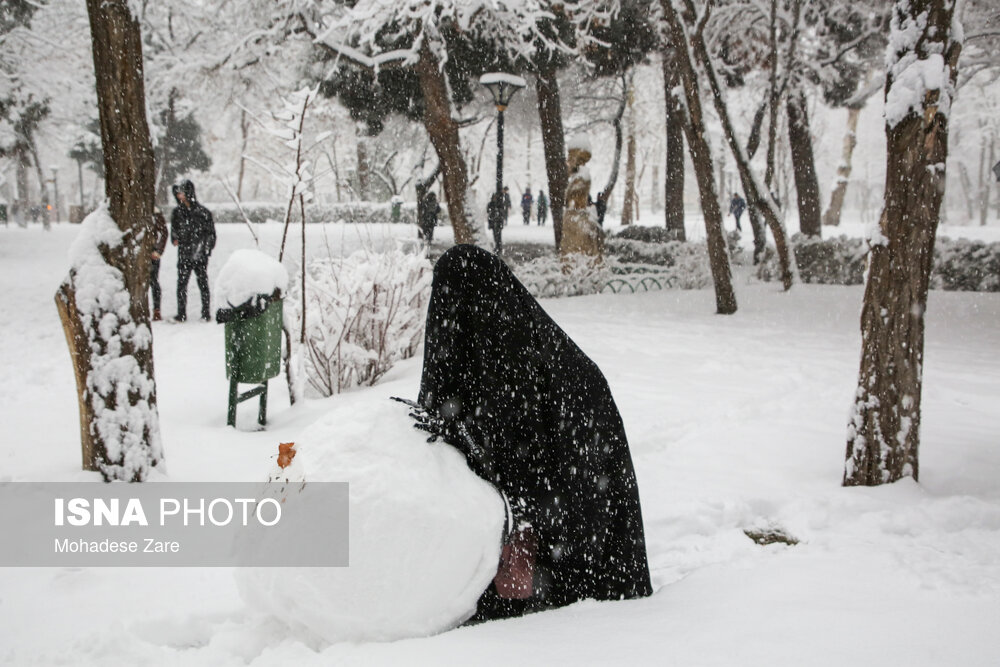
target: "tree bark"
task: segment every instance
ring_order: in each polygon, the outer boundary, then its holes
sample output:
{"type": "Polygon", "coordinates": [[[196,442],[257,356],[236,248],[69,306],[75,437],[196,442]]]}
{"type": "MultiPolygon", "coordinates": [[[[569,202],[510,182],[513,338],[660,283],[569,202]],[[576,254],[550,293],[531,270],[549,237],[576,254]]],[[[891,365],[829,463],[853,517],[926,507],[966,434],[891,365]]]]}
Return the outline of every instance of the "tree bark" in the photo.
{"type": "Polygon", "coordinates": [[[719,205],[714,177],[711,152],[707,140],[698,79],[694,66],[687,54],[685,31],[669,0],[662,0],[665,14],[673,18],[669,23],[671,41],[678,46],[673,60],[683,86],[686,102],[686,110],[684,128],[699,190],[701,206],[705,222],[707,244],[716,297],[717,313],[722,314],[736,313],[737,305],[723,228],[722,212],[719,205]]]}
{"type": "Polygon", "coordinates": [[[456,244],[474,244],[476,240],[476,229],[468,210],[468,176],[466,163],[461,150],[458,126],[451,114],[451,105],[444,76],[437,59],[425,43],[421,48],[420,55],[416,68],[424,101],[424,125],[438,156],[445,196],[456,244]]]}
{"type": "Polygon", "coordinates": [[[871,241],[870,265],[861,318],[862,350],[858,384],[848,429],[843,485],[879,485],[910,476],[917,480],[925,314],[933,248],[944,189],[948,139],[948,110],[955,83],[960,43],[953,41],[951,26],[954,4],[944,0],[899,0],[894,8],[890,44],[901,45],[889,53],[885,91],[888,108],[898,109],[898,102],[912,98],[912,106],[902,117],[886,116],[887,164],[885,197],[878,236],[871,241]],[[920,97],[908,90],[899,98],[892,93],[900,72],[912,67],[933,67],[938,63],[944,69],[941,78],[945,90],[929,89],[920,97]]]}
{"type": "Polygon", "coordinates": [[[565,142],[561,111],[561,102],[556,67],[551,65],[540,66],[536,80],[536,90],[549,194],[550,211],[552,215],[556,249],[560,249],[562,238],[563,213],[565,206],[565,195],[568,182],[565,142]]]}
{"type": "Polygon", "coordinates": [[[786,100],[786,110],[788,121],[788,136],[796,191],[801,233],[807,236],[821,237],[821,203],[819,187],[816,172],[812,138],[809,122],[805,96],[801,89],[794,88],[786,100]]]}
{"type": "Polygon", "coordinates": [[[685,179],[683,110],[680,100],[673,94],[673,90],[682,83],[673,60],[672,50],[664,54],[662,59],[666,112],[666,123],[665,136],[666,150],[664,194],[665,224],[668,231],[672,232],[675,239],[679,241],[687,241],[684,221],[684,183],[685,179]]]}
{"type": "Polygon", "coordinates": [[[157,166],[156,203],[164,208],[172,204],[167,188],[172,185],[167,177],[169,158],[168,144],[173,135],[173,128],[176,121],[176,99],[178,92],[176,88],[172,88],[168,96],[168,103],[165,121],[163,140],[159,150],[160,156],[157,166]]]}
{"type": "Polygon", "coordinates": [[[626,94],[628,98],[630,110],[626,155],[625,186],[621,224],[630,226],[637,217],[638,207],[636,192],[636,151],[634,114],[632,108],[632,102],[633,92],[630,87],[626,94]]]}
{"type": "Polygon", "coordinates": [[[841,215],[852,168],[853,151],[857,143],[856,129],[861,109],[858,105],[848,108],[847,130],[844,137],[841,161],[837,169],[837,180],[832,192],[829,206],[822,219],[823,225],[839,226],[841,215]]]}
{"type": "Polygon", "coordinates": [[[605,202],[609,201],[618,177],[619,168],[624,141],[622,122],[628,102],[631,77],[624,72],[621,76],[622,88],[622,96],[615,117],[612,122],[615,134],[615,146],[611,162],[611,171],[605,186],[601,193],[605,202]]]}
{"type": "MultiPolygon", "coordinates": [[[[990,169],[994,163],[995,151],[995,137],[990,137],[989,142],[988,160],[986,160],[984,167],[984,175],[981,180],[980,219],[980,225],[984,227],[987,223],[991,188],[992,186],[990,177],[991,173],[990,169]]],[[[984,144],[983,151],[986,152],[986,139],[984,135],[984,144]]]]}
{"type": "Polygon", "coordinates": [[[370,190],[371,180],[371,168],[368,147],[368,138],[365,133],[365,130],[360,123],[355,126],[356,142],[356,172],[358,184],[358,190],[359,196],[362,201],[369,201],[371,194],[370,190]]]}
{"type": "MultiPolygon", "coordinates": [[[[160,442],[147,295],[152,241],[152,211],[154,195],[154,160],[146,118],[140,29],[125,0],[86,0],[91,29],[106,180],[107,213],[122,235],[117,243],[104,236],[94,240],[88,263],[76,262],[55,296],[75,371],[81,415],[81,440],[84,470],[99,470],[106,480],[142,481],[162,457],[160,442]]],[[[85,224],[100,225],[99,212],[85,224]]]]}

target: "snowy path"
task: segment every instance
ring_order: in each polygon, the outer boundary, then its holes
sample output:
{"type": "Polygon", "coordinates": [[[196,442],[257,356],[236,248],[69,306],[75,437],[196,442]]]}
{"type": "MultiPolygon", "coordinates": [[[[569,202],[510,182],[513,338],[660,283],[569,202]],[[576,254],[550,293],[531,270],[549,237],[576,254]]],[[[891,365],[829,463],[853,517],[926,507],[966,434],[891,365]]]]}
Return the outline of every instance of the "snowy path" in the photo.
{"type": "MultiPolygon", "coordinates": [[[[323,646],[253,614],[240,600],[229,569],[0,569],[0,664],[201,665],[438,664],[835,665],[995,665],[995,629],[1000,621],[1000,348],[1000,295],[932,292],[928,315],[921,480],[874,489],[840,488],[847,408],[858,369],[860,288],[800,286],[787,295],[740,277],[740,312],[728,318],[712,314],[714,300],[708,291],[613,295],[547,301],[544,306],[605,372],[624,417],[641,489],[655,596],[641,601],[581,604],[516,620],[391,643],[323,646]],[[759,547],[742,534],[745,527],[778,524],[802,542],[796,546],[759,547]]],[[[72,373],[51,296],[63,274],[71,231],[64,226],[45,236],[36,230],[0,230],[1,345],[4,355],[0,480],[80,480],[94,477],[79,471],[78,423],[72,373]]],[[[337,398],[289,410],[281,382],[274,383],[268,431],[253,432],[253,408],[241,408],[240,431],[226,429],[221,325],[155,325],[156,368],[169,480],[260,480],[278,441],[293,440],[337,398]]],[[[385,383],[351,399],[381,402],[388,394],[415,395],[421,365],[414,359],[396,368],[385,383]]],[[[221,228],[217,270],[228,251],[246,245],[245,229],[221,228]]],[[[167,314],[173,303],[171,252],[161,272],[167,314]]]]}

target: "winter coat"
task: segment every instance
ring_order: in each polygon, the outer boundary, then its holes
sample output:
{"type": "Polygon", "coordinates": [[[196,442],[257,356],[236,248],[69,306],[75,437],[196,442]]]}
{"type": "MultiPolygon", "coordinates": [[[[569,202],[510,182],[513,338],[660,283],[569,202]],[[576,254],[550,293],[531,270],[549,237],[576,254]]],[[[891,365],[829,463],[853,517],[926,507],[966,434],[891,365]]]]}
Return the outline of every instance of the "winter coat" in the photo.
{"type": "Polygon", "coordinates": [[[185,180],[171,188],[176,199],[179,192],[183,192],[188,200],[188,207],[182,204],[177,199],[178,204],[173,210],[171,218],[171,238],[178,246],[179,262],[189,262],[195,264],[206,263],[216,243],[216,233],[213,218],[210,212],[196,200],[194,184],[189,180],[185,180]]]}
{"type": "Polygon", "coordinates": [[[546,216],[548,208],[548,201],[544,193],[539,193],[537,200],[537,210],[539,219],[544,219],[546,216]]]}
{"type": "Polygon", "coordinates": [[[731,201],[729,212],[739,218],[745,209],[746,205],[745,201],[740,197],[735,194],[731,201]]]}
{"type": "Polygon", "coordinates": [[[493,230],[502,229],[505,223],[505,212],[502,197],[494,196],[490,200],[487,206],[487,221],[489,229],[493,230]]]}
{"type": "Polygon", "coordinates": [[[510,505],[515,526],[529,526],[537,539],[534,597],[526,601],[500,599],[494,584],[482,595],[476,621],[514,615],[536,608],[567,605],[581,599],[613,600],[651,595],[651,590],[638,489],[623,424],[604,375],[544,311],[501,259],[478,247],[463,244],[450,249],[436,263],[427,319],[424,360],[419,402],[430,413],[443,418],[445,440],[464,453],[472,470],[499,489],[510,505]]]}
{"type": "Polygon", "coordinates": [[[530,210],[533,202],[533,198],[529,191],[522,195],[521,203],[522,211],[526,213],[531,211],[530,210]]]}
{"type": "Polygon", "coordinates": [[[156,210],[153,215],[153,252],[159,257],[164,253],[168,240],[168,236],[169,232],[165,218],[159,210],[156,210]]]}
{"type": "Polygon", "coordinates": [[[441,209],[436,197],[433,193],[429,193],[424,199],[419,215],[419,225],[422,230],[431,229],[435,228],[437,224],[441,209]]]}

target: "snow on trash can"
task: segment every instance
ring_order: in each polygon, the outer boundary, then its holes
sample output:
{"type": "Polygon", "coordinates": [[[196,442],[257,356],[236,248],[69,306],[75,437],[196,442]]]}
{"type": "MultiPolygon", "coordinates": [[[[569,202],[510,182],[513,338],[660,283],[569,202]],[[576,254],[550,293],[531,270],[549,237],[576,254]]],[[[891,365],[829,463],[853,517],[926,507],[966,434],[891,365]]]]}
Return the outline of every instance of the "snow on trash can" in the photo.
{"type": "Polygon", "coordinates": [[[227,425],[235,426],[237,404],[259,396],[258,424],[266,425],[267,382],[280,373],[283,317],[282,294],[287,290],[288,274],[279,262],[259,251],[245,249],[234,252],[223,267],[216,282],[216,294],[227,306],[217,309],[216,322],[225,325],[226,374],[230,381],[227,425]],[[244,393],[239,392],[239,383],[257,385],[244,393]]]}

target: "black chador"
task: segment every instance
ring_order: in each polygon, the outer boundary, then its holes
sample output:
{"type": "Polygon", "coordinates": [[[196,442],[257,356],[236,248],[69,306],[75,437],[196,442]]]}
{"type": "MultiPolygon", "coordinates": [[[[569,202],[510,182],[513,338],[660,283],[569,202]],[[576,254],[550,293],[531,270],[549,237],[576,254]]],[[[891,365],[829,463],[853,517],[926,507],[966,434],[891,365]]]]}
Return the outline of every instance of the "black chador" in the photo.
{"type": "Polygon", "coordinates": [[[464,453],[472,469],[502,492],[510,510],[509,537],[526,555],[529,580],[525,593],[510,595],[511,583],[500,584],[506,566],[508,580],[524,576],[525,558],[501,563],[499,576],[480,599],[476,621],[509,616],[584,599],[613,600],[651,595],[651,591],[638,490],[623,424],[603,373],[551,319],[499,258],[475,246],[459,245],[442,255],[435,268],[427,321],[423,372],[418,403],[426,425],[464,453]]]}

